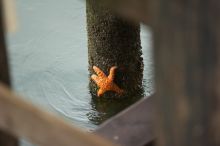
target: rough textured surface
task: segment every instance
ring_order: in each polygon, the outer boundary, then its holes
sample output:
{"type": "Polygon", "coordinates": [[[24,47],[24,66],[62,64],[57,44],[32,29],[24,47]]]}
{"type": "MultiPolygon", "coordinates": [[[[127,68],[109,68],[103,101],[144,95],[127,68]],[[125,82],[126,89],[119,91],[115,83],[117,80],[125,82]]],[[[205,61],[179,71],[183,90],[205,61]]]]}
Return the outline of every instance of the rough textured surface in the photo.
{"type": "MultiPolygon", "coordinates": [[[[97,66],[107,74],[111,66],[117,66],[118,68],[116,72],[116,78],[115,80],[116,84],[126,92],[122,97],[130,97],[136,95],[140,95],[142,92],[143,66],[143,62],[141,49],[140,34],[140,25],[135,23],[129,22],[119,17],[115,14],[102,5],[97,3],[92,0],[87,0],[87,20],[88,42],[89,68],[90,74],[93,74],[92,66],[97,66]]],[[[90,89],[92,95],[96,95],[97,87],[93,82],[90,82],[90,89]]],[[[113,92],[109,92],[103,96],[110,97],[121,97],[113,92]]]]}

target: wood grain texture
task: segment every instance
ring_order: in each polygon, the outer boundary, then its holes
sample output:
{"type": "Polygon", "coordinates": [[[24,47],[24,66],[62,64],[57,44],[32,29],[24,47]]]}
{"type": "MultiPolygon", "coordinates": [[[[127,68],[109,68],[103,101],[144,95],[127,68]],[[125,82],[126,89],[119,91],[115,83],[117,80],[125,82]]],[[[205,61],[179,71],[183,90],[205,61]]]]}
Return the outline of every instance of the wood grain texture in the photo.
{"type": "Polygon", "coordinates": [[[153,29],[154,33],[154,49],[156,81],[156,89],[157,93],[156,98],[156,103],[158,114],[157,122],[158,146],[215,146],[220,145],[220,91],[220,40],[220,21],[219,17],[220,1],[214,0],[170,0],[166,1],[160,0],[156,0],[156,10],[158,10],[155,16],[156,16],[153,29]]]}
{"type": "MultiPolygon", "coordinates": [[[[10,86],[10,79],[9,70],[7,54],[6,48],[6,44],[4,34],[4,27],[3,11],[2,1],[0,1],[0,81],[10,86]]],[[[18,144],[18,140],[16,138],[5,132],[0,130],[0,146],[17,146],[18,144]]]]}
{"type": "Polygon", "coordinates": [[[4,85],[0,84],[0,128],[5,130],[19,137],[23,137],[35,144],[42,146],[74,146],[72,145],[81,146],[114,146],[112,143],[96,135],[80,131],[79,129],[75,128],[49,113],[47,113],[40,109],[27,102],[10,91],[4,85]]]}
{"type": "Polygon", "coordinates": [[[148,97],[150,98],[143,99],[122,112],[109,120],[101,125],[96,131],[95,133],[99,134],[112,141],[122,146],[145,146],[146,144],[150,144],[155,138],[154,130],[153,125],[154,127],[153,121],[154,121],[153,117],[154,113],[153,103],[154,99],[153,97],[148,97]]]}

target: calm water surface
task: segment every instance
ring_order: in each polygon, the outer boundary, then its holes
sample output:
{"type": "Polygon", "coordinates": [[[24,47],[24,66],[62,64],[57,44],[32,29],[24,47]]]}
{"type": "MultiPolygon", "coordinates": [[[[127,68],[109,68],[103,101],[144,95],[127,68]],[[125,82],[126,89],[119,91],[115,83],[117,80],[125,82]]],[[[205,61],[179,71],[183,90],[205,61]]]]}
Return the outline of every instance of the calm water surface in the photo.
{"type": "MultiPolygon", "coordinates": [[[[13,34],[8,34],[8,40],[10,59],[14,89],[26,97],[26,99],[39,106],[49,111],[57,114],[68,121],[86,130],[94,130],[97,126],[100,123],[124,108],[129,105],[131,101],[119,100],[121,101],[116,101],[104,99],[101,102],[91,98],[88,89],[88,77],[87,42],[85,4],[86,2],[77,0],[16,0],[19,28],[17,32],[13,34]]],[[[144,55],[145,70],[144,73],[144,82],[146,95],[150,95],[153,91],[153,74],[152,65],[151,42],[151,38],[150,29],[142,28],[141,36],[144,55]]],[[[30,146],[25,141],[22,146],[30,146]]]]}

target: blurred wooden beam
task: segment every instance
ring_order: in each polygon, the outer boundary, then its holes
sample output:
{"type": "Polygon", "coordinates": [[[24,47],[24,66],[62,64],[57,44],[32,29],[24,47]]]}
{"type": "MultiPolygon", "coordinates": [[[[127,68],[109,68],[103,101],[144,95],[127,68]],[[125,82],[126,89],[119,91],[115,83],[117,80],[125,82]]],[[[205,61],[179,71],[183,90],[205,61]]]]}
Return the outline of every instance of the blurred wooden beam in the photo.
{"type": "Polygon", "coordinates": [[[156,3],[155,4],[155,0],[98,0],[96,1],[102,3],[108,7],[112,8],[115,12],[122,16],[132,20],[145,23],[145,24],[152,25],[152,20],[154,17],[155,11],[156,13],[155,9],[152,9],[156,3]]]}
{"type": "Polygon", "coordinates": [[[27,102],[13,93],[8,89],[4,85],[0,84],[0,128],[13,134],[17,136],[17,137],[21,137],[25,138],[31,142],[38,145],[43,146],[74,146],[72,145],[81,146],[114,146],[112,143],[96,135],[80,131],[79,129],[75,128],[69,124],[66,123],[62,120],[38,108],[27,102]]]}
{"type": "Polygon", "coordinates": [[[14,0],[2,0],[3,2],[4,14],[5,24],[7,25],[5,25],[7,32],[15,32],[17,28],[16,10],[15,4],[14,0]]]}
{"type": "Polygon", "coordinates": [[[156,99],[157,114],[158,116],[156,125],[158,137],[158,146],[220,146],[220,60],[220,21],[219,16],[220,4],[220,0],[195,0],[191,1],[181,0],[158,0],[158,11],[155,25],[153,30],[154,34],[154,48],[156,87],[157,92],[156,99]]]}
{"type": "Polygon", "coordinates": [[[6,45],[5,34],[4,23],[3,19],[4,20],[3,16],[2,7],[2,1],[0,1],[0,81],[4,82],[5,84],[10,85],[10,76],[8,62],[7,52],[6,45]]]}
{"type": "MultiPolygon", "coordinates": [[[[6,46],[5,36],[4,30],[5,32],[4,25],[3,10],[2,1],[0,1],[0,81],[10,86],[10,78],[8,62],[6,46]]],[[[18,144],[18,140],[13,136],[5,132],[0,130],[0,145],[3,146],[17,146],[18,144]]]]}
{"type": "Polygon", "coordinates": [[[150,97],[144,99],[133,105],[119,114],[109,120],[101,125],[96,131],[95,133],[99,134],[112,141],[122,146],[144,146],[147,144],[151,143],[155,138],[154,130],[153,125],[154,106],[153,105],[154,97],[150,97]]]}

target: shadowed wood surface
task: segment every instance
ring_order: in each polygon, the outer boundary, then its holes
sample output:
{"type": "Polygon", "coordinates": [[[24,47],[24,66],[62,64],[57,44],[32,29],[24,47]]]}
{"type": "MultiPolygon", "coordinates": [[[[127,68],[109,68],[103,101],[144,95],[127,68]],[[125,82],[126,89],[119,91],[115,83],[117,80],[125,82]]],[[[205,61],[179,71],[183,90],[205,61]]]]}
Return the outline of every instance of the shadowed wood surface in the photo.
{"type": "Polygon", "coordinates": [[[157,122],[158,146],[220,146],[220,91],[219,93],[220,85],[220,26],[219,12],[220,8],[220,1],[216,0],[170,0],[166,1],[160,0],[156,0],[158,8],[153,8],[158,10],[155,26],[154,27],[154,49],[156,81],[156,108],[158,112],[157,122]]]}
{"type": "MultiPolygon", "coordinates": [[[[6,44],[4,34],[4,30],[3,13],[3,7],[2,0],[0,0],[0,81],[10,86],[10,79],[8,63],[6,47],[6,44]]],[[[0,146],[17,146],[18,144],[18,142],[16,138],[5,132],[0,130],[0,146]]]]}
{"type": "Polygon", "coordinates": [[[5,84],[10,85],[9,69],[8,65],[7,54],[5,39],[4,34],[4,24],[3,20],[2,7],[2,0],[0,2],[0,9],[1,7],[0,12],[0,81],[4,82],[5,84]]]}
{"type": "Polygon", "coordinates": [[[64,121],[56,117],[51,114],[47,113],[40,109],[25,101],[21,98],[11,92],[4,86],[0,83],[0,128],[10,132],[19,137],[23,137],[32,142],[39,145],[44,146],[74,146],[72,145],[81,146],[115,146],[108,141],[98,136],[81,131],[64,122],[64,121]]]}
{"type": "Polygon", "coordinates": [[[151,19],[153,15],[152,14],[152,9],[154,2],[153,4],[153,0],[104,0],[106,1],[100,0],[96,0],[99,2],[104,4],[108,7],[109,7],[119,14],[119,15],[131,20],[136,20],[134,21],[141,22],[139,21],[146,23],[144,24],[148,24],[151,23],[150,19],[151,19]]]}
{"type": "Polygon", "coordinates": [[[153,96],[148,98],[144,99],[133,105],[124,111],[117,115],[101,125],[100,128],[95,131],[95,133],[99,134],[112,141],[122,146],[144,146],[154,140],[155,138],[153,126],[153,113],[154,115],[153,106],[153,100],[154,100],[153,96]]]}

